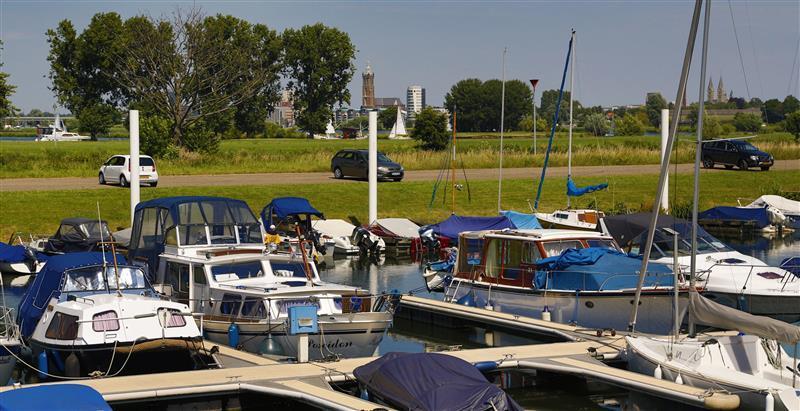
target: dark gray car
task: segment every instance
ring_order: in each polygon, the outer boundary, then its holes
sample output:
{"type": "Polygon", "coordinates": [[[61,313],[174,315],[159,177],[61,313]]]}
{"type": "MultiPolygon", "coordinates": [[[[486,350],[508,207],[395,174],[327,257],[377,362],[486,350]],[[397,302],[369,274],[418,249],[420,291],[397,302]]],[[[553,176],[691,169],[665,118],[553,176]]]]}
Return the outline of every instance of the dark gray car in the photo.
{"type": "Polygon", "coordinates": [[[773,157],[769,154],[758,149],[748,142],[741,140],[731,140],[721,140],[706,142],[702,143],[702,160],[704,168],[713,168],[715,164],[722,164],[726,169],[730,169],[735,166],[742,170],[746,170],[751,167],[759,167],[766,172],[774,163],[773,157]]]}
{"type": "MultiPolygon", "coordinates": [[[[331,161],[331,170],[337,179],[347,177],[364,178],[368,178],[368,150],[345,149],[340,151],[335,154],[331,161]]],[[[404,170],[402,166],[388,158],[383,152],[377,152],[378,168],[378,179],[385,180],[401,181],[404,176],[404,170]]]]}

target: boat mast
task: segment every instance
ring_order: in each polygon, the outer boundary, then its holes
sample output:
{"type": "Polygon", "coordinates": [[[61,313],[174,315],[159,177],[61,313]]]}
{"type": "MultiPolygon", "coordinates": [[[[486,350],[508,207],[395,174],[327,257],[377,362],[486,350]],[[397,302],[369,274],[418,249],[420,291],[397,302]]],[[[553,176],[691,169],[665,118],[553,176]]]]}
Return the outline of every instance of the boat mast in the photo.
{"type": "MultiPolygon", "coordinates": [[[[705,86],[710,18],[710,6],[711,0],[706,0],[704,20],[703,42],[702,49],[698,112],[697,121],[696,150],[694,168],[694,180],[692,208],[691,246],[690,263],[690,292],[694,290],[695,285],[696,267],[697,243],[698,210],[699,194],[699,167],[701,159],[701,151],[703,135],[703,127],[705,91],[704,84],[705,86]]],[[[695,324],[691,313],[688,318],[688,330],[689,336],[694,336],[695,332],[695,324]]]]}
{"type": "MultiPolygon", "coordinates": [[[[665,187],[666,177],[670,164],[668,156],[664,156],[661,163],[659,181],[651,215],[643,254],[642,264],[632,309],[629,325],[630,332],[634,332],[638,313],[638,308],[641,298],[641,292],[647,270],[654,238],[655,228],[661,205],[661,200],[665,187]]],[[[670,153],[673,147],[681,112],[683,95],[685,91],[695,43],[702,3],[702,0],[696,0],[689,34],[687,42],[677,96],[675,100],[675,113],[671,120],[670,131],[667,141],[665,152],[670,153]]]]}
{"type": "Polygon", "coordinates": [[[498,199],[497,203],[498,213],[502,210],[501,205],[503,161],[504,124],[504,117],[505,95],[505,60],[507,49],[508,48],[504,47],[502,58],[502,71],[501,106],[500,131],[500,166],[499,170],[498,193],[498,199]]]}
{"type": "Polygon", "coordinates": [[[451,180],[453,186],[451,190],[452,200],[452,214],[455,214],[456,210],[456,195],[455,193],[457,184],[456,183],[455,171],[456,153],[456,120],[457,112],[454,106],[453,119],[453,124],[452,147],[451,170],[451,180]]]}
{"type": "MultiPolygon", "coordinates": [[[[568,182],[571,178],[572,150],[573,116],[573,98],[574,90],[573,86],[574,74],[575,52],[575,32],[573,28],[571,38],[571,55],[569,88],[570,92],[569,107],[569,120],[568,143],[568,182]]],[[[571,197],[567,194],[567,208],[569,209],[571,205],[571,197]]]]}

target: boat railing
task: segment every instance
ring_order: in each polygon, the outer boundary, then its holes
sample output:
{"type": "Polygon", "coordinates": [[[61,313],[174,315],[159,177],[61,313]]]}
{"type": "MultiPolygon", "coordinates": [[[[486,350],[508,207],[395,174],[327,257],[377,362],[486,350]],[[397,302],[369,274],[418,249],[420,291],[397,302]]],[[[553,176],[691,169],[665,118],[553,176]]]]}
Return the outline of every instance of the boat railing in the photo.
{"type": "Polygon", "coordinates": [[[16,324],[15,319],[14,310],[13,308],[0,306],[0,337],[10,339],[17,339],[20,337],[19,328],[16,324]]]}
{"type": "Polygon", "coordinates": [[[780,279],[781,283],[781,292],[790,284],[800,280],[800,277],[789,269],[798,267],[790,266],[777,267],[764,264],[757,264],[737,263],[718,261],[713,264],[707,269],[709,280],[715,268],[732,268],[736,269],[747,268],[748,272],[747,276],[742,285],[742,290],[748,288],[750,284],[754,274],[767,279],[780,279]],[[763,272],[758,272],[763,269],[763,272]]]}
{"type": "Polygon", "coordinates": [[[215,224],[198,223],[196,224],[179,224],[167,230],[162,241],[169,245],[180,247],[193,247],[226,246],[257,244],[263,246],[260,227],[257,223],[237,223],[215,224]]]}

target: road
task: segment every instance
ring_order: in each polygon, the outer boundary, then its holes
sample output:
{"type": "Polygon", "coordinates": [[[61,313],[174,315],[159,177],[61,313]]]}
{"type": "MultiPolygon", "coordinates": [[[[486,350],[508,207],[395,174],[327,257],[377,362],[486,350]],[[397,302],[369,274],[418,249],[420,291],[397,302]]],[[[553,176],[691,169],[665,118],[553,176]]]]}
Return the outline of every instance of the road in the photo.
{"type": "MultiPolygon", "coordinates": [[[[363,184],[364,180],[355,180],[349,179],[335,180],[330,172],[311,172],[309,173],[267,173],[245,174],[191,175],[161,175],[158,187],[221,186],[291,184],[317,184],[324,183],[347,184],[363,184]]],[[[101,189],[113,189],[114,186],[100,186],[95,178],[67,177],[65,178],[24,178],[0,179],[0,191],[39,191],[101,189]]],[[[585,166],[573,167],[573,174],[580,176],[594,176],[656,174],[660,171],[658,164],[644,165],[602,166],[585,166]]],[[[541,172],[541,168],[508,168],[503,170],[503,179],[513,179],[538,178],[541,172]]],[[[439,170],[416,170],[407,172],[404,181],[435,181],[440,174],[439,170]]],[[[498,179],[499,169],[466,169],[467,180],[489,180],[498,179]]],[[[775,163],[772,170],[800,170],[800,160],[780,160],[775,163]]],[[[567,173],[567,167],[550,167],[547,174],[548,177],[564,177],[567,173]]],[[[688,173],[692,171],[693,164],[679,164],[678,173],[688,173]]],[[[728,171],[718,167],[710,172],[726,172],[733,173],[738,171],[728,171]]],[[[458,179],[463,178],[463,172],[458,170],[458,179]]],[[[674,171],[674,166],[670,166],[670,172],[674,171]]],[[[753,169],[749,172],[762,172],[753,169]]]]}

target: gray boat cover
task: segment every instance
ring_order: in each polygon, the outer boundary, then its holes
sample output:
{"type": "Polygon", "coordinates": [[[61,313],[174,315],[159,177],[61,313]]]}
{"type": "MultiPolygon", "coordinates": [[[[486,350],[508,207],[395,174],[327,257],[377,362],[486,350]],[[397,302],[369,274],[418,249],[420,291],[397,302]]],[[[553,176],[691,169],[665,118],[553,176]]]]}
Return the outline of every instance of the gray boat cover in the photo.
{"type": "Polygon", "coordinates": [[[793,345],[800,342],[800,327],[781,321],[767,317],[754,315],[729,307],[720,304],[703,297],[697,291],[690,291],[690,298],[689,311],[697,323],[718,328],[738,331],[776,340],[783,343],[793,345]]]}

